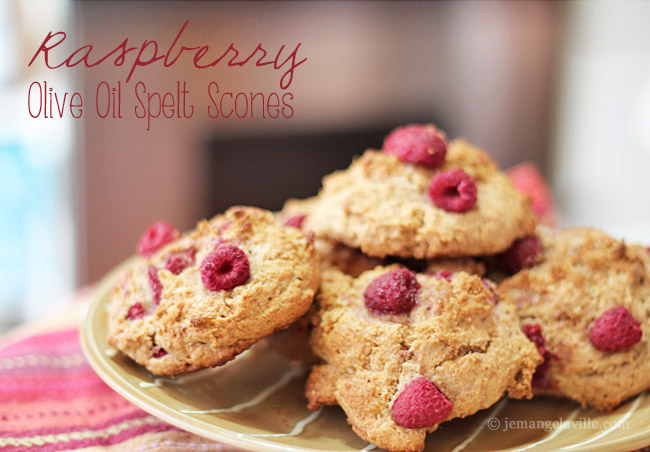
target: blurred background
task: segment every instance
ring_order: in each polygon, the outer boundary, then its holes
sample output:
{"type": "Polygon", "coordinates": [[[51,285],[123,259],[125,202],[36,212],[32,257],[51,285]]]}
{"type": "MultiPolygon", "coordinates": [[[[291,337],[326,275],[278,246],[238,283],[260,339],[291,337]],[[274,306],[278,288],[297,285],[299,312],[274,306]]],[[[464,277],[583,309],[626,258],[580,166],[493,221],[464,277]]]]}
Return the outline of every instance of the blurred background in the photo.
{"type": "Polygon", "coordinates": [[[394,127],[408,122],[435,122],[451,137],[462,136],[487,150],[504,169],[523,161],[534,162],[550,182],[566,225],[595,225],[616,236],[650,244],[650,1],[493,2],[140,2],[53,0],[44,2],[0,0],[0,327],[53,312],[75,289],[95,281],[131,254],[142,231],[154,220],[165,219],[183,230],[233,204],[251,204],[278,210],[286,198],[316,194],[322,175],[345,166],[366,147],[380,147],[383,137],[394,127]],[[29,68],[27,64],[49,31],[65,31],[67,55],[84,44],[93,44],[98,57],[109,52],[126,37],[133,46],[154,38],[166,48],[186,20],[190,21],[181,41],[187,45],[207,44],[223,52],[231,42],[245,53],[260,43],[274,52],[283,44],[292,50],[300,42],[299,57],[309,59],[296,69],[291,87],[294,115],[290,118],[211,118],[206,114],[208,83],[218,81],[221,91],[280,93],[279,72],[252,66],[197,70],[188,62],[164,69],[158,64],[139,69],[130,83],[123,84],[129,68],[110,66],[48,70],[40,59],[29,68]],[[197,111],[191,119],[154,119],[148,132],[145,120],[133,118],[134,86],[141,79],[150,91],[176,91],[176,81],[186,81],[197,111]],[[27,90],[33,81],[45,81],[58,92],[80,92],[88,104],[81,119],[34,119],[27,114],[27,90]],[[122,80],[124,119],[99,119],[93,110],[96,86],[104,80],[113,85],[122,80]]]}

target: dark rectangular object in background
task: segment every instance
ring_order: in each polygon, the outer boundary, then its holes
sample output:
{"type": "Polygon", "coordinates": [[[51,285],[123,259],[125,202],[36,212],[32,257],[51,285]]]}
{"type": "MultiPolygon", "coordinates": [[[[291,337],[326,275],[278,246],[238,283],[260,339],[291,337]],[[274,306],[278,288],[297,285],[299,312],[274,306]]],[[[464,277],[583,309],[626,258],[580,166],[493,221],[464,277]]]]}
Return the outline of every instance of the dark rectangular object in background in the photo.
{"type": "MultiPolygon", "coordinates": [[[[207,213],[221,212],[233,205],[251,205],[273,210],[279,210],[287,198],[303,198],[317,194],[323,176],[335,170],[346,168],[354,156],[359,155],[367,148],[380,149],[385,136],[395,125],[386,125],[386,127],[339,133],[319,133],[285,136],[262,136],[228,140],[213,139],[209,142],[206,153],[207,213]]],[[[428,122],[427,120],[411,122],[428,122]]]]}

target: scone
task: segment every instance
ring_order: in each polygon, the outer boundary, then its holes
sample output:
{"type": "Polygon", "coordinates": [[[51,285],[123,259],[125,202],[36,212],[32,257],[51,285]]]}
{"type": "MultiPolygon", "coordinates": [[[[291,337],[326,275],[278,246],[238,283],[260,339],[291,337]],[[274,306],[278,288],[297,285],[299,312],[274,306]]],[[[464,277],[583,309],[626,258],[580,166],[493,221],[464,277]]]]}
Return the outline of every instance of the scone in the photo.
{"type": "MultiPolygon", "coordinates": [[[[200,222],[195,230],[179,238],[173,236],[170,242],[144,259],[138,260],[113,289],[108,342],[157,375],[171,376],[225,363],[262,338],[288,326],[308,310],[319,284],[320,275],[313,240],[300,230],[278,224],[270,212],[248,207],[234,207],[212,220],[200,222]]],[[[154,241],[169,234],[151,233],[154,241]]]]}
{"type": "MultiPolygon", "coordinates": [[[[354,249],[336,241],[315,235],[315,246],[322,268],[335,267],[348,274],[356,276],[365,271],[386,263],[384,259],[370,257],[364,254],[359,249],[354,249]]],[[[304,199],[288,199],[284,204],[283,208],[277,215],[278,221],[286,225],[292,226],[312,233],[311,220],[314,210],[318,208],[319,197],[315,196],[304,199]]]]}
{"type": "MultiPolygon", "coordinates": [[[[484,275],[486,271],[484,264],[476,259],[468,258],[443,258],[431,260],[401,259],[392,257],[380,258],[369,257],[357,249],[350,248],[344,244],[316,236],[314,242],[322,269],[335,268],[348,275],[355,277],[366,271],[371,270],[380,265],[389,265],[397,263],[412,270],[442,277],[448,278],[454,273],[462,271],[480,276],[484,275]]],[[[318,308],[314,304],[308,313],[286,329],[277,332],[269,339],[272,349],[284,356],[305,364],[312,364],[318,361],[307,342],[311,331],[311,318],[318,308]]],[[[314,209],[318,208],[318,196],[305,199],[290,199],[286,201],[282,209],[277,215],[278,221],[286,225],[290,225],[308,231],[310,227],[310,217],[314,209]]]]}
{"type": "Polygon", "coordinates": [[[343,408],[354,431],[362,438],[381,448],[393,451],[418,451],[423,449],[426,434],[435,430],[440,422],[470,415],[495,403],[507,392],[513,398],[531,397],[531,378],[541,359],[534,346],[521,332],[512,304],[500,302],[479,277],[460,272],[447,279],[416,273],[396,265],[368,270],[355,279],[332,267],[323,271],[321,287],[317,299],[319,310],[315,315],[311,341],[314,351],[325,363],[314,367],[307,382],[306,393],[312,410],[323,404],[338,404],[343,408]]]}
{"type": "Polygon", "coordinates": [[[558,232],[542,231],[537,263],[500,283],[499,293],[516,304],[522,327],[530,338],[536,343],[546,362],[536,371],[533,382],[535,394],[543,394],[570,398],[586,406],[590,405],[600,410],[610,410],[628,398],[650,388],[650,258],[646,249],[618,241],[597,230],[585,229],[568,229],[558,232]]]}
{"type": "MultiPolygon", "coordinates": [[[[416,271],[431,274],[442,272],[443,275],[462,271],[480,276],[484,276],[486,272],[486,266],[480,261],[471,257],[455,258],[441,258],[429,260],[401,258],[392,256],[387,256],[383,258],[371,257],[364,254],[359,249],[351,248],[342,243],[315,235],[315,246],[323,268],[334,267],[349,275],[356,277],[365,271],[371,270],[380,265],[389,265],[397,263],[416,271]]],[[[290,199],[285,202],[282,210],[278,214],[278,220],[284,224],[289,225],[308,231],[313,232],[311,218],[319,207],[319,196],[305,199],[290,199]]]]}
{"type": "Polygon", "coordinates": [[[436,275],[444,277],[448,277],[457,272],[463,272],[482,277],[486,275],[486,268],[484,263],[476,259],[467,257],[465,258],[440,258],[427,261],[423,270],[424,273],[429,274],[436,275]]]}
{"type": "MultiPolygon", "coordinates": [[[[318,237],[341,242],[352,248],[359,248],[364,254],[375,257],[393,256],[422,259],[487,255],[504,251],[517,239],[534,233],[536,221],[528,198],[517,191],[510,180],[500,171],[485,153],[462,140],[453,140],[434,163],[419,159],[400,148],[392,149],[389,135],[384,146],[384,152],[368,150],[345,170],[333,173],[324,178],[317,205],[308,219],[310,228],[318,237]]],[[[412,126],[429,130],[433,126],[412,126]]],[[[428,147],[422,151],[426,156],[428,147]]]]}

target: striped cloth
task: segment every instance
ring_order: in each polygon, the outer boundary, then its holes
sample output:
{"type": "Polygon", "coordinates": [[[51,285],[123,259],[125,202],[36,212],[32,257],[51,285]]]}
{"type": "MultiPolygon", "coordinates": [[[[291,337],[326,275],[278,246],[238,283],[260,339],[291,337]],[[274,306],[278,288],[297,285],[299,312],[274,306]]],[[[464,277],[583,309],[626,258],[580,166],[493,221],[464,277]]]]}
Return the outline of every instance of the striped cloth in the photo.
{"type": "Polygon", "coordinates": [[[94,372],[82,354],[77,327],[33,335],[0,348],[0,452],[32,451],[47,452],[71,450],[137,452],[154,451],[232,451],[236,449],[206,440],[178,429],[153,417],[124,399],[107,386],[94,372]]]}

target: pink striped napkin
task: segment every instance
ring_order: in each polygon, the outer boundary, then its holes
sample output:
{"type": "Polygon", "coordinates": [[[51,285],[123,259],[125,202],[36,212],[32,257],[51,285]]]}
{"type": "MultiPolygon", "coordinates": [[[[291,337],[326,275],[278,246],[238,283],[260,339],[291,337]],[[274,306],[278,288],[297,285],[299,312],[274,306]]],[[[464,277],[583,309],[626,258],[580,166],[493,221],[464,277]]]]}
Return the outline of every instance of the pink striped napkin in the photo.
{"type": "Polygon", "coordinates": [[[124,399],[107,386],[94,372],[82,354],[77,327],[31,336],[0,349],[0,452],[31,451],[48,452],[80,449],[118,451],[184,450],[219,451],[235,449],[206,440],[182,431],[153,417],[124,399]]]}

